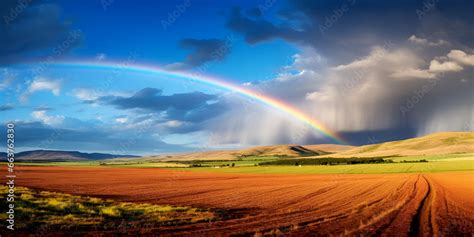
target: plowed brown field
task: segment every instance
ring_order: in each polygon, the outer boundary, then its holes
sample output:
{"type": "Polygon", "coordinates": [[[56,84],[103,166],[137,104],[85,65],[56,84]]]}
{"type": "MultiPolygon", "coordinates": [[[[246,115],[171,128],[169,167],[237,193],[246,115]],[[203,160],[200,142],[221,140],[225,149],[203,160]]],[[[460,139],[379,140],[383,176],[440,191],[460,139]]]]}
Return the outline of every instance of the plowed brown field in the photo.
{"type": "Polygon", "coordinates": [[[147,168],[131,168],[19,167],[16,181],[18,186],[76,194],[111,198],[116,200],[207,207],[237,211],[244,216],[226,220],[182,226],[162,228],[153,232],[163,235],[228,235],[281,234],[294,236],[315,235],[350,235],[445,236],[460,235],[470,236],[474,231],[474,172],[415,174],[343,175],[288,175],[242,174],[189,172],[147,168]]]}

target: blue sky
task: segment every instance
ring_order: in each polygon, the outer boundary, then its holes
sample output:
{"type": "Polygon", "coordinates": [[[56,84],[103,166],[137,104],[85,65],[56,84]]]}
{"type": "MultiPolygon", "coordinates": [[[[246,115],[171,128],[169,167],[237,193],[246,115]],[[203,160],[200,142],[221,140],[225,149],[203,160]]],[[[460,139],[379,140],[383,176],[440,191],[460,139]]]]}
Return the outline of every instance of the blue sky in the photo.
{"type": "MultiPolygon", "coordinates": [[[[239,82],[244,82],[267,78],[275,69],[286,65],[289,57],[298,51],[294,46],[281,40],[259,45],[250,45],[245,43],[241,36],[226,27],[226,19],[232,6],[247,8],[255,7],[254,3],[242,1],[217,2],[213,1],[194,2],[190,1],[143,1],[139,3],[120,1],[115,1],[108,5],[102,5],[99,0],[85,3],[69,2],[64,3],[65,20],[70,19],[76,28],[83,30],[87,43],[74,50],[75,56],[89,56],[104,53],[111,59],[117,59],[126,58],[132,52],[138,54],[140,61],[150,63],[164,65],[184,60],[190,50],[179,47],[179,41],[186,38],[203,39],[231,39],[232,51],[222,63],[216,64],[209,70],[211,74],[221,75],[239,82]],[[169,18],[169,14],[179,13],[178,17],[169,18]],[[181,14],[180,5],[184,10],[181,14]],[[86,11],[88,17],[83,17],[86,11]]],[[[276,4],[270,8],[275,9],[276,4]]]]}
{"type": "Polygon", "coordinates": [[[171,71],[194,73],[213,76],[286,102],[343,136],[351,144],[358,145],[413,137],[441,131],[473,131],[473,67],[474,61],[472,19],[473,2],[467,1],[403,1],[391,2],[343,0],[331,1],[204,1],[188,0],[166,1],[136,1],[102,0],[81,2],[69,1],[44,1],[22,4],[14,0],[0,2],[2,20],[0,27],[0,109],[2,122],[14,121],[17,125],[18,150],[41,149],[56,149],[129,154],[151,154],[289,143],[307,144],[332,142],[328,138],[292,117],[235,93],[195,82],[127,70],[95,69],[77,66],[59,66],[54,63],[68,61],[109,62],[156,66],[171,71]]]}

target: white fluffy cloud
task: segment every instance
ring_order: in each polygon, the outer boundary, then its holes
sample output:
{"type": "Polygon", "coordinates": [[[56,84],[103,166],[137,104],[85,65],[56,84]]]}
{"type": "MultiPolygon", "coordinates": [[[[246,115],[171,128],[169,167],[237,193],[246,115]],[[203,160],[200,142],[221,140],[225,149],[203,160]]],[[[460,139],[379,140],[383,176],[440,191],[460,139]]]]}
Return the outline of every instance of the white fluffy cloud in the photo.
{"type": "Polygon", "coordinates": [[[419,69],[410,68],[402,71],[393,72],[395,73],[391,74],[391,76],[395,78],[418,78],[431,79],[436,77],[437,76],[433,73],[427,70],[423,70],[419,69]]]}
{"type": "Polygon", "coordinates": [[[414,35],[411,35],[408,40],[413,43],[420,45],[435,46],[451,45],[448,42],[444,40],[430,41],[426,39],[422,38],[419,38],[414,35]]]}
{"type": "Polygon", "coordinates": [[[472,66],[474,66],[474,54],[468,54],[460,50],[452,50],[448,53],[447,57],[461,64],[472,66]]]}
{"type": "Polygon", "coordinates": [[[269,79],[274,79],[281,82],[290,81],[294,79],[299,79],[304,78],[309,79],[314,78],[319,76],[318,72],[322,65],[325,65],[325,63],[321,56],[312,48],[305,48],[303,53],[296,54],[289,58],[289,65],[281,68],[277,73],[276,77],[269,79]]]}
{"type": "Polygon", "coordinates": [[[47,115],[45,110],[42,111],[33,111],[31,114],[34,119],[38,120],[47,125],[54,126],[62,124],[65,118],[65,117],[61,115],[51,116],[47,115]]]}
{"type": "Polygon", "coordinates": [[[13,73],[6,69],[3,69],[3,71],[0,83],[0,91],[7,89],[12,83],[16,78],[16,74],[13,73]]]}
{"type": "MultiPolygon", "coordinates": [[[[312,51],[303,52],[293,57],[294,62],[285,67],[274,80],[246,85],[252,89],[258,90],[287,102],[303,111],[312,118],[321,122],[332,130],[350,133],[365,133],[369,131],[410,131],[421,135],[429,132],[462,130],[462,124],[469,120],[474,107],[472,97],[472,86],[469,68],[461,65],[467,65],[470,55],[452,51],[446,56],[433,56],[433,51],[424,55],[423,51],[414,50],[408,46],[396,46],[388,44],[380,47],[375,47],[365,56],[347,63],[330,67],[326,65],[324,58],[311,61],[306,58],[320,58],[321,56],[312,51]],[[311,71],[315,74],[305,73],[311,71]],[[290,69],[293,73],[286,72],[290,69]]],[[[299,143],[318,138],[321,134],[283,113],[275,113],[256,103],[233,104],[234,110],[216,118],[210,127],[218,142],[224,143],[260,144],[281,143],[299,143]]]]}
{"type": "Polygon", "coordinates": [[[51,91],[54,95],[58,96],[60,93],[61,88],[60,83],[61,82],[57,81],[49,80],[43,77],[36,77],[30,85],[28,89],[29,92],[32,93],[39,91],[51,91]]]}
{"type": "Polygon", "coordinates": [[[429,67],[429,71],[437,73],[450,72],[455,72],[463,70],[463,67],[462,67],[458,64],[455,62],[446,61],[444,62],[440,62],[437,60],[432,60],[429,67]]]}
{"type": "Polygon", "coordinates": [[[20,101],[24,102],[27,101],[32,94],[39,91],[50,91],[53,95],[58,96],[60,95],[61,87],[61,82],[57,80],[51,80],[44,77],[38,76],[37,75],[29,85],[25,92],[20,96],[20,101]]]}
{"type": "Polygon", "coordinates": [[[99,97],[106,96],[130,96],[131,94],[129,93],[113,91],[103,91],[86,88],[77,88],[72,91],[72,95],[77,98],[81,100],[90,101],[98,99],[99,97]]]}
{"type": "Polygon", "coordinates": [[[400,59],[400,57],[404,57],[405,56],[401,53],[388,55],[388,50],[391,46],[388,46],[384,47],[374,47],[369,55],[360,59],[357,59],[347,64],[342,64],[332,68],[333,70],[338,71],[351,70],[355,70],[359,69],[366,68],[376,65],[380,60],[388,60],[388,56],[392,57],[391,58],[390,61],[396,60],[394,61],[396,61],[400,59]]]}
{"type": "MultiPolygon", "coordinates": [[[[340,130],[346,130],[360,131],[368,129],[387,129],[399,126],[404,122],[416,127],[421,125],[412,125],[424,119],[418,120],[423,117],[433,119],[437,116],[447,116],[440,113],[433,113],[443,106],[457,107],[469,104],[469,88],[452,79],[464,77],[468,72],[463,72],[463,67],[456,63],[447,59],[441,62],[435,59],[430,61],[428,69],[418,69],[425,67],[428,63],[424,61],[420,54],[407,49],[398,49],[386,50],[374,49],[369,56],[361,60],[357,60],[345,65],[337,66],[328,76],[328,83],[318,91],[307,95],[308,99],[314,102],[315,107],[321,112],[320,119],[340,130]],[[412,120],[401,113],[401,109],[407,102],[415,105],[409,106],[417,120],[401,122],[403,120],[412,120]],[[451,97],[441,99],[442,95],[451,94],[451,97]],[[355,72],[362,72],[355,76],[349,76],[355,72]],[[454,89],[458,94],[452,94],[454,89]],[[443,102],[434,102],[439,100],[443,102]]],[[[459,129],[454,125],[446,123],[443,128],[459,129]]],[[[460,116],[459,120],[467,120],[467,116],[460,116]]]]}
{"type": "Polygon", "coordinates": [[[118,123],[123,124],[128,122],[128,118],[126,117],[121,117],[117,118],[114,120],[118,123]]]}
{"type": "Polygon", "coordinates": [[[391,74],[392,77],[397,78],[420,78],[431,79],[449,72],[459,72],[464,70],[464,67],[461,65],[474,66],[474,55],[470,55],[460,50],[451,50],[447,56],[441,56],[434,59],[429,63],[428,69],[408,68],[403,68],[391,74]]]}
{"type": "Polygon", "coordinates": [[[73,90],[73,95],[77,98],[81,100],[94,100],[101,96],[100,95],[100,94],[93,90],[81,88],[78,88],[73,90]]]}

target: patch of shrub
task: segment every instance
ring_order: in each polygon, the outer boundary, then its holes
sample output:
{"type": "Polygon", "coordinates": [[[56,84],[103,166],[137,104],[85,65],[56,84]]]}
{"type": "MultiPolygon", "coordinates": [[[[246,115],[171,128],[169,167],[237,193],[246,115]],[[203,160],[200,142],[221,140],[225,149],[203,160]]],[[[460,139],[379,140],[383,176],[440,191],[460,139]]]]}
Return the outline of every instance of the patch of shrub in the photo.
{"type": "Polygon", "coordinates": [[[273,161],[259,163],[259,165],[293,165],[297,166],[302,165],[343,165],[364,164],[368,164],[389,163],[393,163],[393,160],[389,159],[379,158],[317,158],[311,159],[305,158],[307,159],[284,159],[273,161]]]}

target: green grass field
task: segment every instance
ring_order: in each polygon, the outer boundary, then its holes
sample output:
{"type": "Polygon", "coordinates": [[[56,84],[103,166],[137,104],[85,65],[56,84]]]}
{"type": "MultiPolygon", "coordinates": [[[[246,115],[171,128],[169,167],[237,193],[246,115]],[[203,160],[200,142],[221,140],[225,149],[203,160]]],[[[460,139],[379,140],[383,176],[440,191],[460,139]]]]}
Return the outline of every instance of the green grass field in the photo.
{"type": "Polygon", "coordinates": [[[243,173],[294,174],[369,174],[392,173],[407,173],[430,172],[464,171],[474,171],[474,160],[455,160],[451,161],[434,161],[426,163],[403,163],[381,164],[367,164],[345,165],[339,165],[327,166],[323,165],[307,166],[258,166],[236,167],[231,167],[215,168],[209,167],[187,168],[181,168],[178,170],[186,170],[200,172],[212,172],[235,173],[243,173]]]}
{"type": "MultiPolygon", "coordinates": [[[[56,162],[18,162],[14,165],[23,166],[75,166],[98,167],[128,167],[133,168],[131,167],[139,168],[143,167],[144,168],[170,168],[187,167],[189,165],[172,162],[157,162],[141,161],[139,162],[131,160],[129,161],[112,162],[106,161],[78,161],[56,162]]],[[[6,164],[5,162],[1,162],[1,164],[6,164]]]]}
{"type": "Polygon", "coordinates": [[[279,159],[278,157],[255,157],[247,157],[236,160],[225,160],[219,161],[215,160],[193,161],[184,161],[178,162],[168,161],[150,160],[145,158],[119,159],[114,159],[98,161],[78,161],[56,162],[17,162],[16,165],[39,166],[82,166],[95,167],[99,166],[110,167],[122,167],[165,168],[184,168],[189,166],[193,164],[200,164],[203,166],[218,166],[231,165],[233,162],[235,166],[253,166],[258,163],[267,161],[271,161],[279,159]]]}
{"type": "Polygon", "coordinates": [[[238,166],[236,162],[236,167],[222,167],[218,168],[210,167],[186,168],[180,169],[201,172],[213,172],[236,173],[258,173],[281,174],[362,174],[397,173],[437,172],[462,171],[474,171],[474,154],[470,153],[466,154],[455,154],[443,155],[421,156],[399,157],[388,158],[396,162],[420,160],[424,159],[429,161],[426,163],[396,163],[374,164],[337,165],[330,166],[326,165],[299,166],[238,166]]]}
{"type": "Polygon", "coordinates": [[[395,157],[391,158],[395,163],[373,164],[333,165],[309,165],[300,167],[291,165],[285,166],[258,166],[258,163],[282,159],[277,157],[247,157],[239,160],[231,161],[200,161],[170,162],[152,161],[143,159],[91,161],[69,162],[28,163],[16,163],[17,165],[42,166],[75,166],[98,167],[103,167],[158,168],[162,168],[202,172],[248,173],[298,174],[341,174],[345,173],[352,174],[398,173],[431,172],[458,171],[474,171],[474,154],[469,154],[459,154],[441,155],[425,156],[395,157]],[[405,160],[410,161],[422,160],[422,158],[429,161],[426,163],[398,163],[405,160]],[[202,167],[189,167],[193,164],[200,164],[202,167]],[[231,166],[233,162],[235,167],[231,166]]]}

